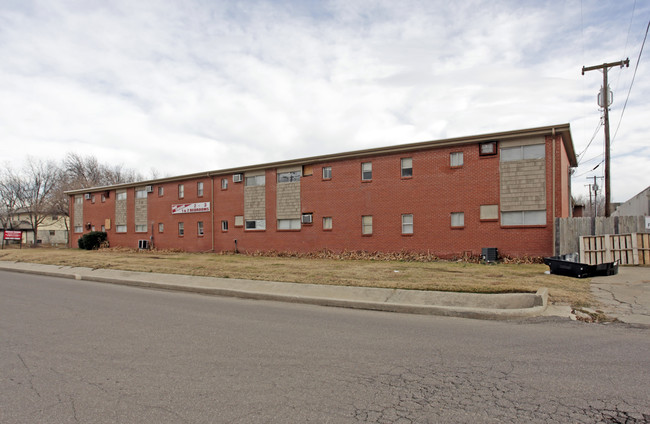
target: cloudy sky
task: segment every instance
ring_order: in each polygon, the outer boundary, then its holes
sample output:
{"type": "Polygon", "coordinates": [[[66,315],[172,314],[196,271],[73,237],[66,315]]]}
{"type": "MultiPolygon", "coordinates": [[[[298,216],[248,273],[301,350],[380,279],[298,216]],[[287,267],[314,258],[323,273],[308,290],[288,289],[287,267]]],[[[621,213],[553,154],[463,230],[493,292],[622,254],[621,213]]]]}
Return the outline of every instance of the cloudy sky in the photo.
{"type": "Polygon", "coordinates": [[[289,0],[285,1],[165,0],[0,0],[0,162],[23,163],[26,157],[61,160],[68,151],[94,156],[106,163],[120,163],[150,176],[154,168],[160,177],[367,148],[565,123],[570,123],[577,153],[582,153],[573,183],[574,193],[586,193],[587,176],[602,176],[604,152],[604,137],[596,95],[602,83],[602,74],[596,70],[581,76],[582,67],[630,58],[630,67],[609,72],[614,101],[611,111],[613,201],[626,200],[650,185],[650,45],[638,59],[650,17],[650,2],[629,0],[509,0],[443,1],[289,0]]]}

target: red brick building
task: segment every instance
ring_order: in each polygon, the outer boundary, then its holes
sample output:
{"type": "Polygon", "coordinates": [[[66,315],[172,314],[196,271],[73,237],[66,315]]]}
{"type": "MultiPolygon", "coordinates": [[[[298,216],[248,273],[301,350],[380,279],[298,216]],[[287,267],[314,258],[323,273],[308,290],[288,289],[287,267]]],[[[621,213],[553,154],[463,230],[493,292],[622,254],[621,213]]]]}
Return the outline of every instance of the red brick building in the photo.
{"type": "Polygon", "coordinates": [[[280,251],[355,250],[392,252],[405,251],[429,252],[442,257],[467,253],[480,254],[483,247],[497,247],[501,254],[516,256],[541,256],[554,254],[554,217],[567,217],[571,214],[570,168],[577,166],[569,124],[378,148],[221,170],[127,184],[70,191],[71,245],[76,246],[78,238],[90,230],[106,231],[111,246],[170,248],[191,251],[219,251],[235,249],[235,242],[240,251],[273,250],[280,251]]]}

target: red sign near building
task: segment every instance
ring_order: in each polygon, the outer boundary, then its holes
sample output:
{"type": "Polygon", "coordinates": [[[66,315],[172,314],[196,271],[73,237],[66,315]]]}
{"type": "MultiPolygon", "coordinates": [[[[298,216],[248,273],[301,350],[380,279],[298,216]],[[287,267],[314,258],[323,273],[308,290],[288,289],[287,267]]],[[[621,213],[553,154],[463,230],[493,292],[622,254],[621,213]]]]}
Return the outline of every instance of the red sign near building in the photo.
{"type": "Polygon", "coordinates": [[[5,230],[4,233],[3,239],[6,240],[16,240],[21,241],[22,239],[22,231],[16,230],[5,230]]]}
{"type": "Polygon", "coordinates": [[[178,204],[172,205],[172,214],[196,213],[199,212],[210,212],[210,202],[201,202],[199,203],[194,203],[178,204]]]}

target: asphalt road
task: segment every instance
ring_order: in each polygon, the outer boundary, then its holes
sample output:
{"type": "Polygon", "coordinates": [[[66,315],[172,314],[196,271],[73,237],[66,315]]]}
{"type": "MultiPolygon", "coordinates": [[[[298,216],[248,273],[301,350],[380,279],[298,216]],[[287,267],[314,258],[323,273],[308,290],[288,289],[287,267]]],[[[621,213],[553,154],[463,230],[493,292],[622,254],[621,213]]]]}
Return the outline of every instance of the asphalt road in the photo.
{"type": "Polygon", "coordinates": [[[604,325],[546,319],[500,322],[376,312],[205,296],[11,273],[0,272],[0,423],[315,423],[538,422],[650,422],[650,331],[617,324],[604,325]]]}

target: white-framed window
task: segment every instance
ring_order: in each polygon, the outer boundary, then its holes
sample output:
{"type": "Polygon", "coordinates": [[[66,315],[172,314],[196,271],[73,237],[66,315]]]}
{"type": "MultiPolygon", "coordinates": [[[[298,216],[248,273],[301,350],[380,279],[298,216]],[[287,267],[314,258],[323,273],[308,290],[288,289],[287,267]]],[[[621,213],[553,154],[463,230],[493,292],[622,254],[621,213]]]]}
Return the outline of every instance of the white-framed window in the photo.
{"type": "Polygon", "coordinates": [[[147,226],[146,224],[144,225],[136,225],[135,227],[135,231],[140,233],[145,232],[147,232],[147,226]]]}
{"type": "Polygon", "coordinates": [[[228,221],[226,220],[222,220],[221,223],[221,230],[225,232],[226,231],[228,231],[228,221]]]}
{"type": "Polygon", "coordinates": [[[198,197],[202,197],[204,193],[204,183],[202,182],[197,182],[197,195],[198,197]]]}
{"type": "Polygon", "coordinates": [[[373,217],[371,216],[362,216],[362,234],[365,235],[371,235],[373,230],[372,228],[373,222],[373,217]]]}
{"type": "Polygon", "coordinates": [[[127,226],[125,225],[116,225],[115,229],[117,233],[126,233],[127,231],[127,226]]]}
{"type": "Polygon", "coordinates": [[[545,156],[545,144],[535,144],[533,145],[528,145],[512,147],[501,148],[500,162],[505,162],[522,160],[531,159],[543,159],[545,156]]]}
{"type": "Polygon", "coordinates": [[[323,217],[323,230],[331,230],[332,228],[333,220],[332,222],[332,217],[323,217]]]}
{"type": "Polygon", "coordinates": [[[248,230],[264,230],[266,229],[265,224],[265,220],[245,220],[245,229],[248,230]]]}
{"type": "Polygon", "coordinates": [[[450,166],[453,167],[458,167],[463,166],[464,162],[463,152],[454,152],[450,153],[450,166]]]}
{"type": "Polygon", "coordinates": [[[277,223],[278,227],[278,230],[300,230],[301,228],[301,224],[300,219],[278,219],[277,223]]]}
{"type": "Polygon", "coordinates": [[[135,198],[138,199],[146,198],[147,197],[147,193],[145,189],[139,189],[135,191],[135,198]]]}
{"type": "Polygon", "coordinates": [[[257,175],[259,176],[254,176],[246,177],[245,180],[245,185],[248,186],[264,186],[265,184],[265,175],[257,175]]]}
{"type": "Polygon", "coordinates": [[[164,225],[163,223],[159,223],[158,226],[158,231],[159,233],[163,233],[164,231],[164,225]]]}
{"type": "Polygon", "coordinates": [[[91,195],[91,203],[93,203],[94,205],[95,201],[95,195],[91,195]]]}
{"type": "Polygon", "coordinates": [[[163,186],[159,186],[158,189],[158,196],[162,197],[164,194],[164,188],[163,186]]]}
{"type": "Polygon", "coordinates": [[[183,222],[179,222],[178,225],[178,235],[180,236],[184,236],[184,224],[183,222]]]}
{"type": "Polygon", "coordinates": [[[75,196],[75,204],[83,204],[83,197],[81,196],[75,196]]]}
{"type": "Polygon", "coordinates": [[[300,180],[301,175],[301,171],[289,171],[291,172],[286,172],[278,173],[277,176],[277,182],[280,183],[295,182],[300,180]]]}
{"type": "Polygon", "coordinates": [[[367,181],[372,180],[372,163],[370,162],[366,162],[361,164],[362,176],[362,180],[367,181]]]}
{"type": "Polygon", "coordinates": [[[332,166],[322,167],[322,178],[325,179],[331,179],[332,177],[332,166]]]}
{"type": "Polygon", "coordinates": [[[83,231],[83,227],[82,225],[78,225],[74,227],[74,232],[77,233],[82,233],[83,231]]]}
{"type": "Polygon", "coordinates": [[[127,198],[127,192],[125,191],[121,191],[123,192],[118,192],[116,195],[116,200],[121,201],[126,200],[127,198]]]}
{"type": "Polygon", "coordinates": [[[412,164],[412,158],[402,158],[401,161],[401,177],[412,177],[413,173],[412,164]]]}
{"type": "Polygon", "coordinates": [[[178,187],[178,197],[179,199],[183,199],[184,197],[184,184],[179,184],[178,187]]]}
{"type": "Polygon", "coordinates": [[[221,181],[221,189],[225,190],[226,189],[228,188],[228,179],[226,178],[222,178],[221,181]]]}
{"type": "Polygon", "coordinates": [[[464,212],[455,212],[451,213],[451,226],[454,227],[464,227],[464,212]]]}
{"type": "Polygon", "coordinates": [[[104,232],[106,231],[105,225],[101,225],[101,231],[104,232]]]}
{"type": "Polygon", "coordinates": [[[413,214],[403,214],[401,215],[402,227],[402,234],[413,234],[413,214]]]}
{"type": "Polygon", "coordinates": [[[106,196],[107,195],[103,194],[101,196],[101,201],[103,204],[106,200],[106,196]]]}
{"type": "Polygon", "coordinates": [[[203,236],[204,234],[204,224],[202,221],[198,221],[197,224],[197,235],[199,236],[203,236]]]}
{"type": "Polygon", "coordinates": [[[539,225],[546,225],[546,210],[533,210],[531,211],[515,211],[501,212],[501,225],[506,226],[516,226],[539,225]]]}

